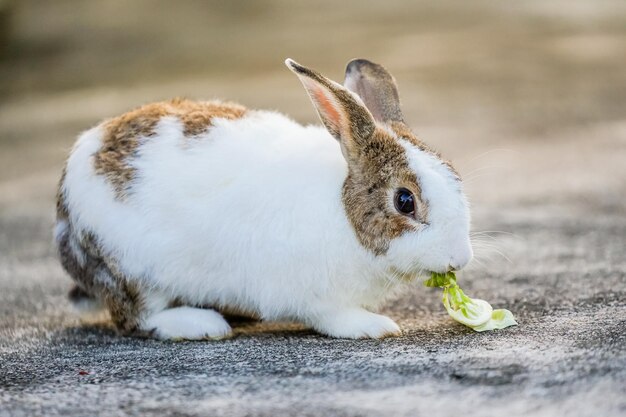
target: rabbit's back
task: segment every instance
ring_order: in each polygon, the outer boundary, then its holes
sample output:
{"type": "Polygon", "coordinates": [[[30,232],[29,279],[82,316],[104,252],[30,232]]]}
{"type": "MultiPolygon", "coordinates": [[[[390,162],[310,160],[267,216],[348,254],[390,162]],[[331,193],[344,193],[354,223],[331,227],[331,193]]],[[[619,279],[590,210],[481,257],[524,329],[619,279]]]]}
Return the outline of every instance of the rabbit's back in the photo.
{"type": "Polygon", "coordinates": [[[302,126],[277,113],[247,110],[235,104],[173,102],[148,105],[102,124],[86,132],[80,137],[69,158],[59,194],[59,225],[70,224],[75,235],[88,235],[127,278],[149,282],[190,302],[218,305],[238,304],[266,316],[279,315],[286,305],[276,302],[276,297],[302,304],[293,293],[294,284],[303,289],[316,283],[319,268],[299,268],[303,264],[317,265],[325,261],[327,243],[322,240],[332,234],[335,241],[347,240],[342,247],[358,245],[352,236],[340,201],[341,189],[347,168],[336,143],[323,128],[302,126]],[[322,223],[328,230],[319,229],[322,223]]]}
{"type": "Polygon", "coordinates": [[[219,119],[235,120],[243,117],[247,111],[244,107],[234,103],[227,103],[212,101],[201,102],[182,99],[176,99],[164,102],[151,103],[104,122],[101,131],[101,147],[94,155],[93,164],[96,173],[105,176],[114,188],[118,198],[123,198],[136,173],[133,161],[134,157],[138,155],[142,143],[154,139],[161,139],[164,135],[158,135],[158,125],[168,119],[177,124],[183,137],[191,139],[196,138],[207,132],[212,126],[214,120],[219,119]]]}

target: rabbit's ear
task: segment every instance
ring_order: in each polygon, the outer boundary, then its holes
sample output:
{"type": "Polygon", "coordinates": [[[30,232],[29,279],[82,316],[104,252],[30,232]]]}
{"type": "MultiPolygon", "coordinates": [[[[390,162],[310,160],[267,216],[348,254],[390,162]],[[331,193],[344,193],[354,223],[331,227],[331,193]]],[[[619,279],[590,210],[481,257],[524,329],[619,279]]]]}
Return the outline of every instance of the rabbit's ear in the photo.
{"type": "Polygon", "coordinates": [[[385,123],[392,122],[404,122],[404,118],[400,106],[400,102],[396,83],[393,77],[383,66],[364,59],[354,59],[347,64],[345,77],[344,86],[359,96],[373,116],[375,120],[385,123]]]}
{"type": "Polygon", "coordinates": [[[329,132],[341,143],[343,152],[346,157],[355,150],[358,145],[366,142],[376,129],[375,121],[372,115],[358,97],[339,84],[308,68],[302,66],[291,59],[287,59],[284,64],[295,73],[303,84],[315,107],[321,120],[329,132]]]}

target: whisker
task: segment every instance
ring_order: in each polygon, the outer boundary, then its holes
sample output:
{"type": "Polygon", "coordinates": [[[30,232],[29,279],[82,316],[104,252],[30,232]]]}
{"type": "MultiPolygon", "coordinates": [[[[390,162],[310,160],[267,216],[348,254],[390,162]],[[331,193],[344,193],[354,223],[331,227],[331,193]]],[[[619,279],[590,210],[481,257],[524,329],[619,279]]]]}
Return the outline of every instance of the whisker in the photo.
{"type": "Polygon", "coordinates": [[[477,249],[477,252],[475,256],[484,256],[486,257],[494,253],[500,256],[507,261],[507,262],[512,263],[511,259],[501,251],[501,250],[494,246],[488,245],[484,245],[482,246],[478,246],[474,249],[477,249]],[[483,249],[486,250],[492,253],[480,253],[483,249]]]}
{"type": "Polygon", "coordinates": [[[477,160],[492,153],[497,152],[515,152],[511,149],[505,148],[495,148],[481,153],[470,158],[469,159],[461,158],[460,159],[461,162],[472,162],[477,160]]]}
{"type": "Polygon", "coordinates": [[[480,266],[484,268],[486,268],[486,266],[482,261],[480,258],[475,256],[472,261],[476,263],[480,266]]]}
{"type": "Polygon", "coordinates": [[[480,231],[470,232],[470,235],[479,235],[498,234],[503,234],[514,237],[519,238],[520,238],[520,236],[515,234],[515,233],[504,231],[490,230],[486,230],[488,231],[480,231]]]}
{"type": "Polygon", "coordinates": [[[465,178],[471,178],[472,175],[476,173],[481,172],[488,170],[499,169],[504,169],[508,167],[505,165],[486,165],[488,166],[483,166],[476,168],[473,169],[473,170],[463,174],[464,179],[465,178]]]}

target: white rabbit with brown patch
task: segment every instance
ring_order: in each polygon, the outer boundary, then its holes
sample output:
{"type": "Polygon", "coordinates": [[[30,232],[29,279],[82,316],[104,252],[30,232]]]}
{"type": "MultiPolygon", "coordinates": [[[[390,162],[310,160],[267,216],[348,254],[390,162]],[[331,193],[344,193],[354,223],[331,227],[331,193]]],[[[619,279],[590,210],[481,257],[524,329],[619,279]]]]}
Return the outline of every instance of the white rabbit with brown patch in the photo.
{"type": "Polygon", "coordinates": [[[396,286],[426,271],[445,271],[462,268],[473,257],[469,239],[469,211],[459,178],[451,166],[417,139],[404,122],[394,80],[383,67],[365,60],[354,60],[348,64],[344,87],[288,59],[286,65],[300,78],[325,127],[303,126],[275,112],[252,111],[231,103],[178,100],[147,105],[96,126],[81,135],[70,154],[59,186],[55,237],[63,266],[77,284],[70,294],[73,301],[97,300],[108,309],[115,324],[123,334],[145,334],[161,339],[225,338],[232,331],[219,311],[235,311],[267,320],[295,320],[329,336],[347,338],[378,338],[401,333],[392,319],[373,312],[396,286]]]}

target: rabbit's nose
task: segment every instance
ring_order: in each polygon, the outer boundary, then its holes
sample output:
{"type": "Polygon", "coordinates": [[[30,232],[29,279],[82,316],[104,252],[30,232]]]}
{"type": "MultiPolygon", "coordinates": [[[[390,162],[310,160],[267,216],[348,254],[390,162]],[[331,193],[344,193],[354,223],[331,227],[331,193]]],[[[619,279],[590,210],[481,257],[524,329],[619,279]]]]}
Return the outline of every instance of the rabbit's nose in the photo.
{"type": "Polygon", "coordinates": [[[470,262],[473,257],[473,253],[471,245],[468,240],[465,244],[457,248],[457,250],[452,253],[449,259],[448,268],[450,272],[454,271],[458,271],[462,269],[470,262]]]}
{"type": "Polygon", "coordinates": [[[458,271],[464,268],[469,262],[472,258],[471,254],[470,256],[465,256],[461,258],[451,258],[448,265],[448,272],[451,272],[458,271]]]}

